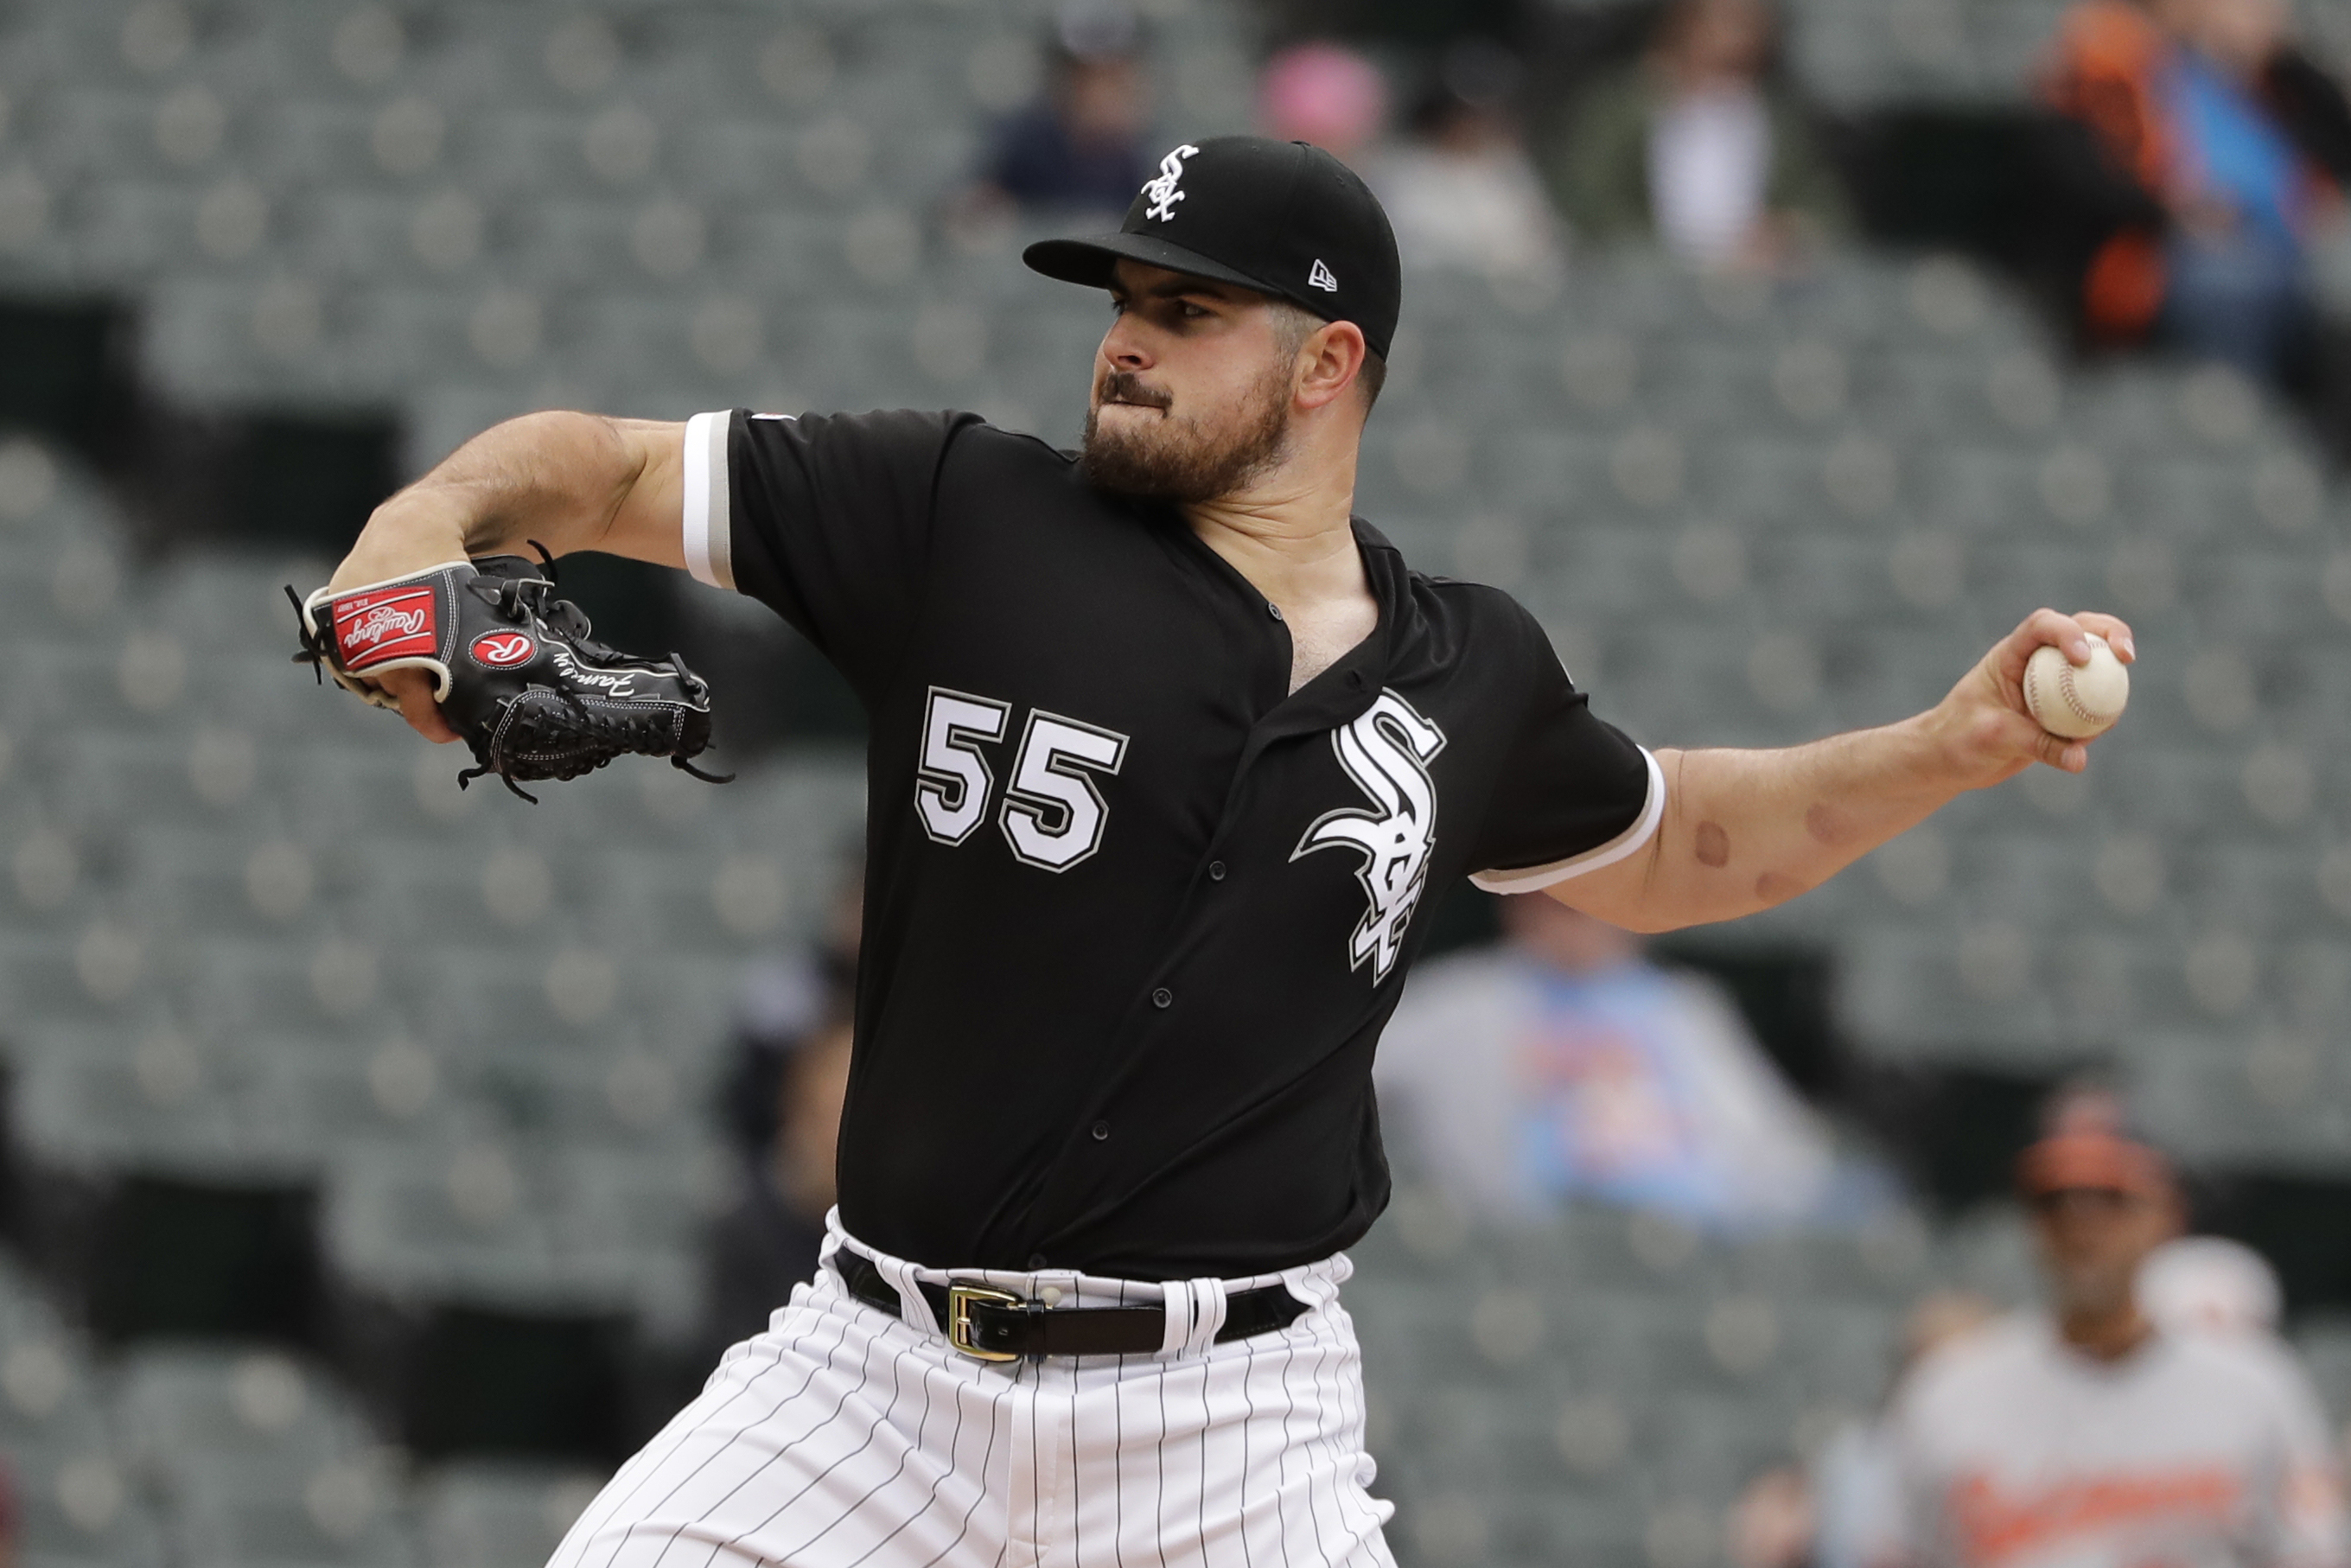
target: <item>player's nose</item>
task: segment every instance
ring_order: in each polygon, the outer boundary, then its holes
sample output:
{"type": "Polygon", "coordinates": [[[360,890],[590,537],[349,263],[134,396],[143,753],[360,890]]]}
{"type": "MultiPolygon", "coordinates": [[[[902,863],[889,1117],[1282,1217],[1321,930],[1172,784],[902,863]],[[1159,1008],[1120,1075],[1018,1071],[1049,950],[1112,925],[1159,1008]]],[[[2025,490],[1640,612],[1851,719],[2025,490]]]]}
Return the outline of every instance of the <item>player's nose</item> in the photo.
{"type": "Polygon", "coordinates": [[[1113,370],[1134,371],[1147,369],[1155,361],[1142,333],[1137,328],[1131,315],[1123,315],[1113,321],[1102,344],[1101,356],[1113,370]]]}

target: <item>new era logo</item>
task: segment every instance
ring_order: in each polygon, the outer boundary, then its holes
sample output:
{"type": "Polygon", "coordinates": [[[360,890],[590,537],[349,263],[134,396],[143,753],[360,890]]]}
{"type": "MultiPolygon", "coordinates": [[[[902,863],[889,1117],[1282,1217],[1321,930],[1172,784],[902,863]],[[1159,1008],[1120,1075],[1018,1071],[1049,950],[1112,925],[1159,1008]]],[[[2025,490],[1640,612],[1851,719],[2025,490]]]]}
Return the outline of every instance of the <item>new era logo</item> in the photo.
{"type": "Polygon", "coordinates": [[[1310,287],[1333,293],[1338,292],[1339,285],[1334,276],[1323,262],[1318,258],[1313,263],[1308,280],[1310,287]]]}

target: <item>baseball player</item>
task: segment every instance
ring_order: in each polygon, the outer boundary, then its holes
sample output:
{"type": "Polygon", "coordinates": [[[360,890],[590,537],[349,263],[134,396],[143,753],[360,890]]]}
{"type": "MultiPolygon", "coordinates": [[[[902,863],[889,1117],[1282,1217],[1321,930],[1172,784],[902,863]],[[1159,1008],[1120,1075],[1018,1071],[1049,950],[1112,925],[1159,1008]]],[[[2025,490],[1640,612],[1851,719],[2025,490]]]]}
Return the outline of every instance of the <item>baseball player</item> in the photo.
{"type": "MultiPolygon", "coordinates": [[[[663,562],[771,605],[841,669],[871,714],[866,929],[835,1212],[822,1268],[610,1484],[556,1554],[567,1566],[1388,1563],[1365,1453],[1357,1351],[1337,1292],[1390,1191],[1370,1082],[1372,1053],[1423,932],[1431,888],[1543,889],[1605,920],[1647,931],[1736,917],[1792,898],[1962,793],[2039,762],[2077,771],[2086,757],[2027,717],[2018,683],[2030,653],[2053,643],[2081,664],[2093,631],[2130,657],[2130,631],[2112,617],[2036,612],[1926,715],[1782,752],[1647,752],[1591,713],[1531,616],[1499,591],[1421,575],[1351,509],[1358,453],[1399,313],[1400,277],[1388,221],[1359,178],[1310,145],[1226,137],[1168,152],[1114,235],[1032,246],[1029,267],[1109,293],[1082,450],[1074,455],[962,413],[703,414],[679,424],[543,413],[490,429],[374,513],[330,592],[538,542],[663,562]]],[[[419,731],[451,737],[424,674],[391,668],[377,682],[419,731]]]]}
{"type": "Polygon", "coordinates": [[[2169,1328],[2150,1318],[2135,1296],[2135,1276],[2181,1223],[2181,1200],[2161,1155],[2108,1126],[2062,1128],[2028,1149],[2018,1170],[2050,1293],[2047,1312],[2022,1313],[1942,1347],[1910,1374],[1895,1402],[1887,1430],[1900,1491],[1900,1528],[1881,1556],[1910,1568],[2340,1568],[2351,1555],[2332,1443],[2322,1407],[2289,1349],[2272,1335],[2250,1329],[2169,1328]]]}

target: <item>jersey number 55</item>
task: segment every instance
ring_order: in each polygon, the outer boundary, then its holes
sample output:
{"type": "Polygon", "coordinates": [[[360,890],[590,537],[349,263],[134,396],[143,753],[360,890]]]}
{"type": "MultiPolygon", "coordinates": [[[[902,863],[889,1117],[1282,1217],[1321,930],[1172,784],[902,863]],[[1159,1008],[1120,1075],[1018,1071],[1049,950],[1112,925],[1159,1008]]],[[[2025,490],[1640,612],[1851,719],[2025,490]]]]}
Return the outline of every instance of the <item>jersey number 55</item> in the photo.
{"type": "MultiPolygon", "coordinates": [[[[1119,773],[1129,737],[1038,709],[1029,712],[998,816],[999,828],[1013,853],[1022,862],[1060,873],[1099,851],[1107,827],[1107,809],[1093,775],[1119,773]]],[[[956,846],[967,841],[985,820],[995,776],[984,747],[1002,743],[1008,731],[1011,704],[933,686],[928,696],[915,794],[916,809],[931,839],[956,846]]]]}

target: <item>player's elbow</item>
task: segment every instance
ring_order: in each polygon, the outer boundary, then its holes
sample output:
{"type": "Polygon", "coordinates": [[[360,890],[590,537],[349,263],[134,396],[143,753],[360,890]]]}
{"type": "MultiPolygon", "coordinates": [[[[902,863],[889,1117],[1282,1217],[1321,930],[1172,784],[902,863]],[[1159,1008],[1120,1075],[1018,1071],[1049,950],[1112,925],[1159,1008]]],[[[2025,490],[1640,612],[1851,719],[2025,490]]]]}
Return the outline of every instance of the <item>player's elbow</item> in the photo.
{"type": "Polygon", "coordinates": [[[1644,907],[1615,915],[1602,916],[1628,931],[1645,936],[1661,936],[1708,923],[1709,916],[1644,907]]]}
{"type": "Polygon", "coordinates": [[[1665,908],[1653,897],[1628,898],[1610,895],[1610,889],[1579,886],[1580,878],[1545,890],[1542,894],[1592,919],[1642,936],[1667,933],[1698,922],[1680,918],[1678,912],[1665,908]]]}

